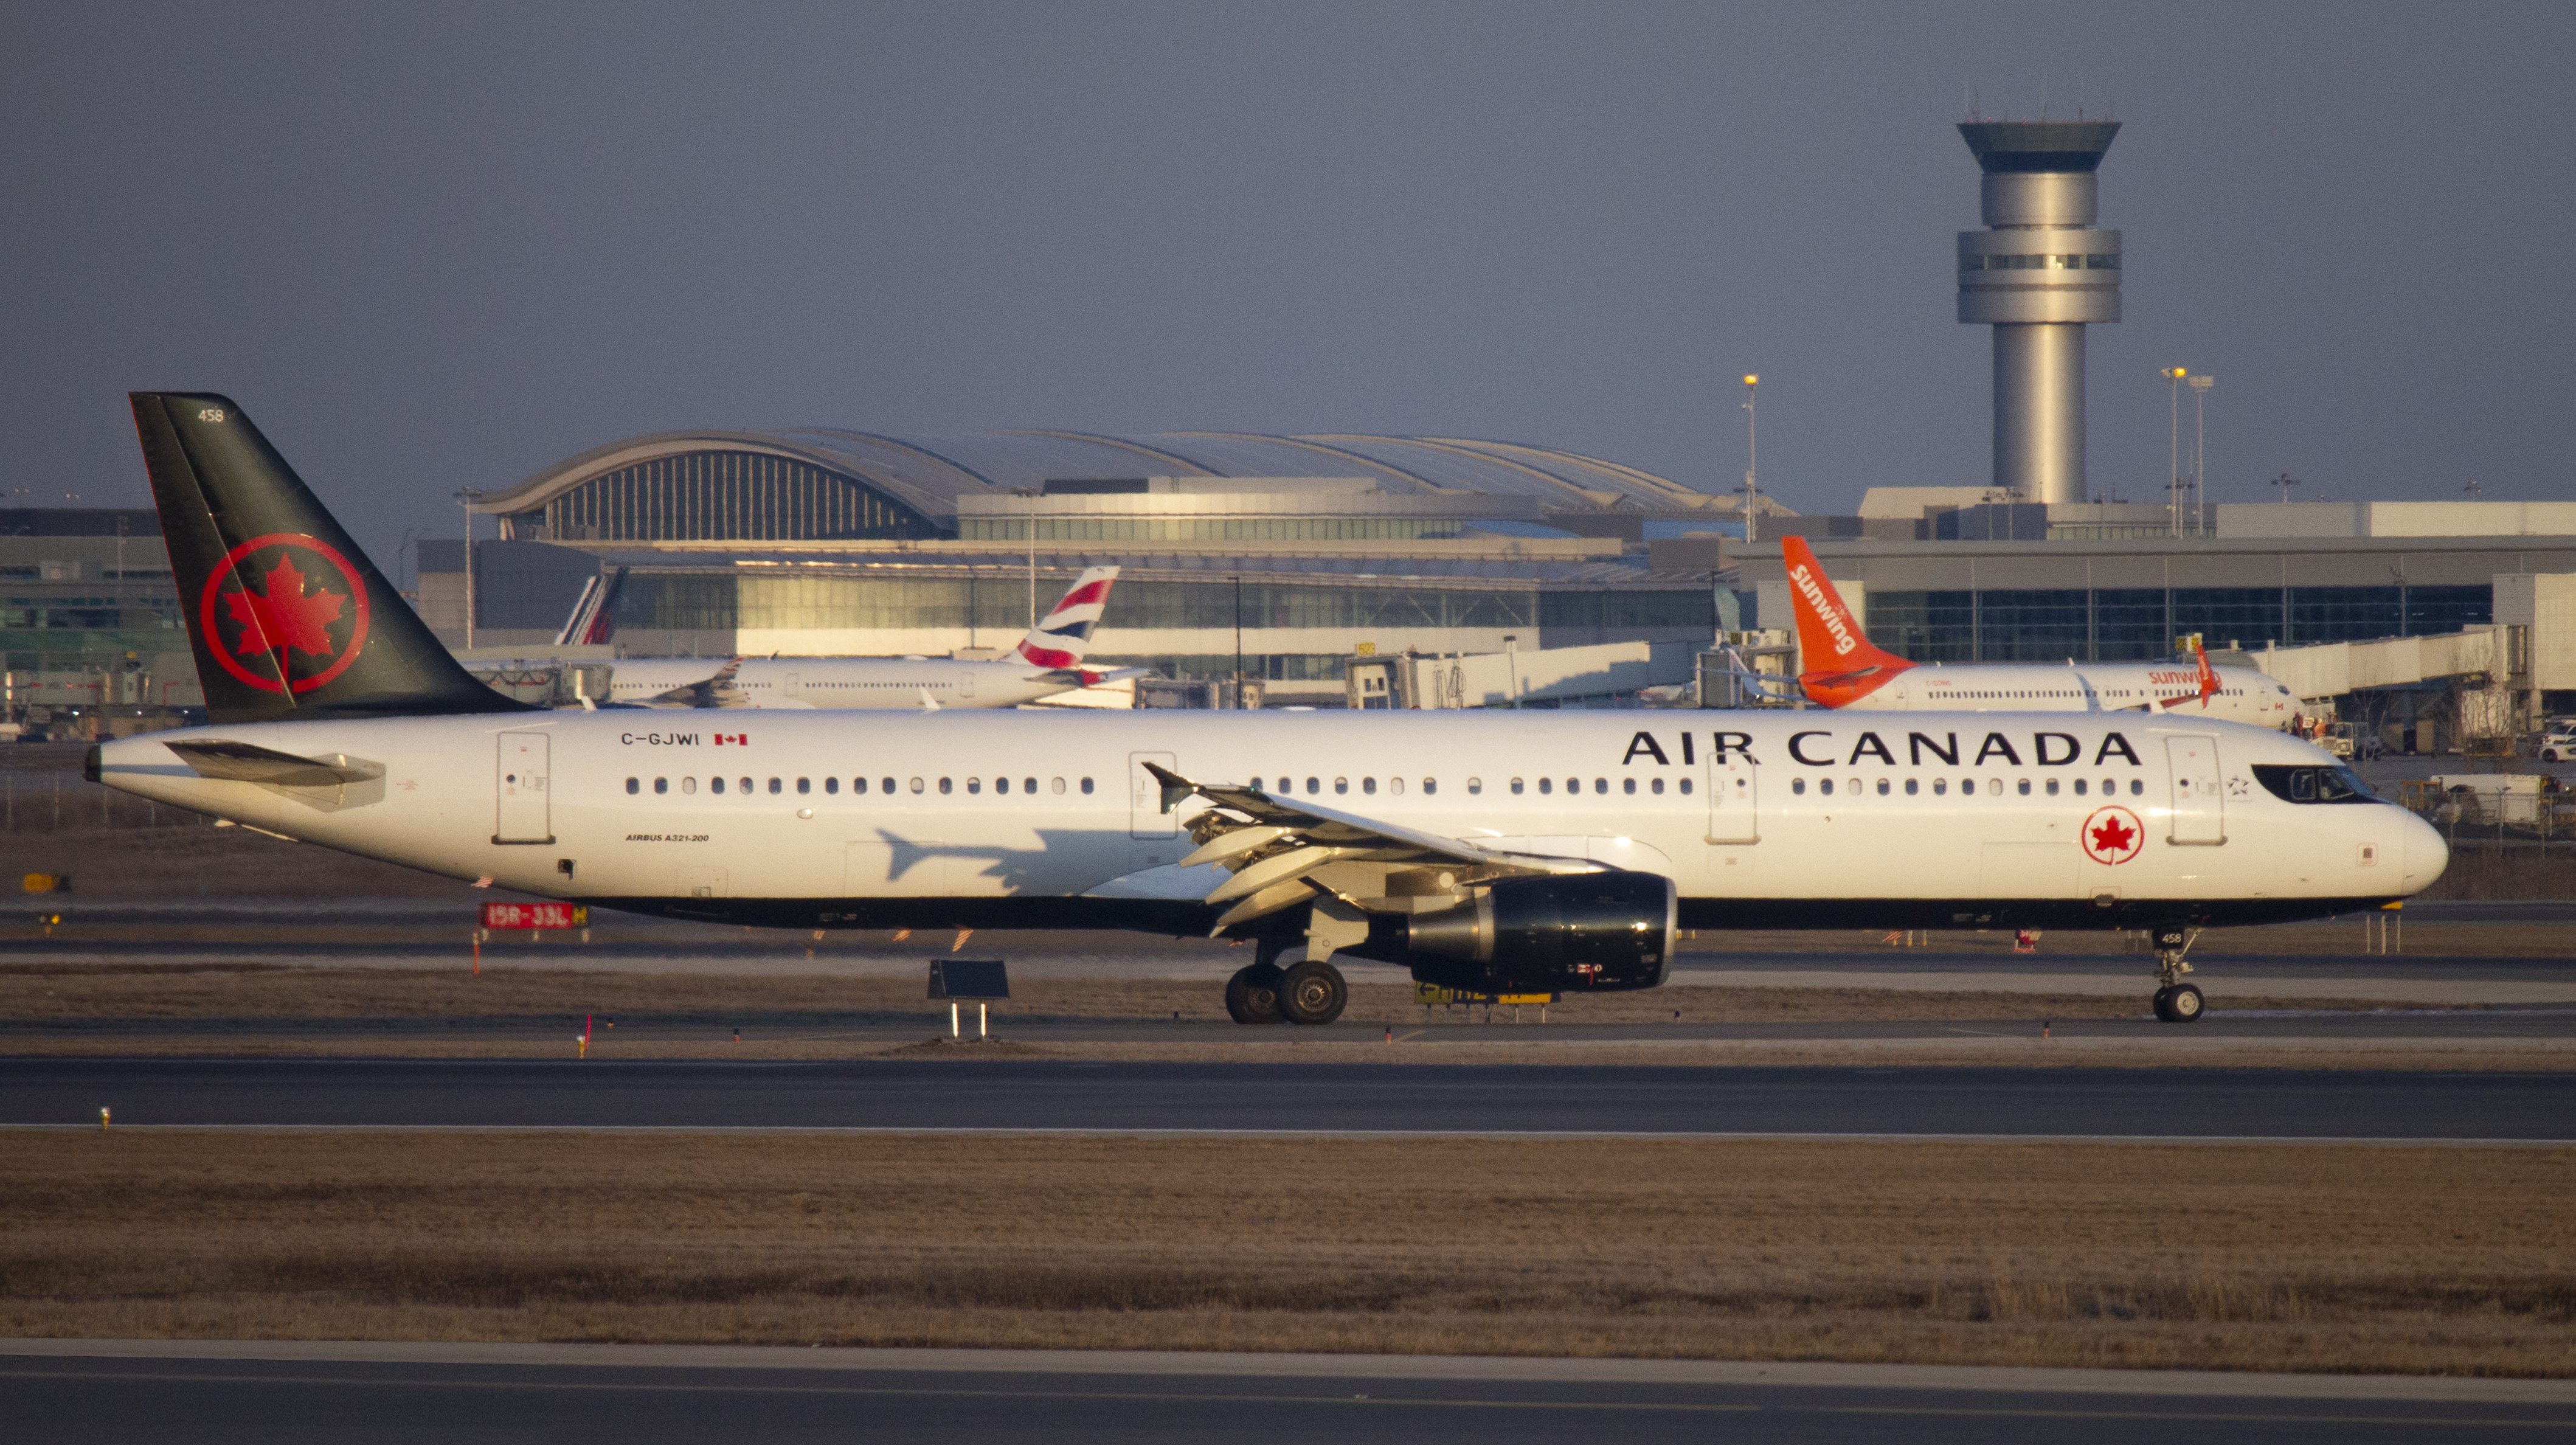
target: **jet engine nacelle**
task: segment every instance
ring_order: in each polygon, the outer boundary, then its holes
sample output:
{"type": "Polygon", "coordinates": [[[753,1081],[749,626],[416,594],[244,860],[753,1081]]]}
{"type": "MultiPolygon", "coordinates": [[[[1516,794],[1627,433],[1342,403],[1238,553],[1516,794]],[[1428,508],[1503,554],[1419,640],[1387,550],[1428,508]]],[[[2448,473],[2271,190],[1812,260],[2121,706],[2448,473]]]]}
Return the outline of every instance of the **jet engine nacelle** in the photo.
{"type": "Polygon", "coordinates": [[[1671,879],[1634,870],[1510,879],[1480,889],[1468,903],[1439,912],[1409,918],[1403,958],[1417,981],[1479,993],[1593,992],[1651,988],[1664,983],[1676,934],[1677,892],[1671,879]]]}

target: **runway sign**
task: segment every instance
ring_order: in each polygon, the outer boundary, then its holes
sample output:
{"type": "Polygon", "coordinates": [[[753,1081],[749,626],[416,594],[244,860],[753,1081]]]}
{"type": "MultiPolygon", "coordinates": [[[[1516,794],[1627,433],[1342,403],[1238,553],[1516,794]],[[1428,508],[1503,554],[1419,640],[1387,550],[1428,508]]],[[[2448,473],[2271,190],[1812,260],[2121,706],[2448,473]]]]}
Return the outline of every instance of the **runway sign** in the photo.
{"type": "Polygon", "coordinates": [[[513,930],[562,929],[588,927],[587,906],[555,902],[518,903],[504,902],[489,902],[482,905],[482,926],[487,929],[513,930]]]}

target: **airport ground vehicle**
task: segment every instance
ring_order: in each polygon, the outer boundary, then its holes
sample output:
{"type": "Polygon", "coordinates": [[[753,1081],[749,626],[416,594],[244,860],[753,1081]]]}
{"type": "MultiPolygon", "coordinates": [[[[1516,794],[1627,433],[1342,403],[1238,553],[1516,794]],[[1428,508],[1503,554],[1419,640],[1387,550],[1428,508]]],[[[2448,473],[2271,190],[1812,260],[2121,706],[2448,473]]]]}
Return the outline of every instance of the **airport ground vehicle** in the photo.
{"type": "Polygon", "coordinates": [[[2422,890],[2448,862],[2441,836],[2309,745],[2264,729],[2156,714],[1475,712],[1317,713],[791,711],[768,715],[532,710],[467,677],[233,403],[213,394],[136,394],[133,403],[212,723],[104,744],[89,757],[93,781],[285,837],[535,894],[703,921],[798,927],[1081,927],[1256,938],[1258,958],[1228,985],[1240,1021],[1329,1022],[1347,998],[1337,954],[1401,964],[1420,980],[1481,993],[1614,991],[1662,984],[1681,927],[2143,929],[2155,937],[2160,1016],[2188,1022],[2203,1006],[2184,957],[2198,928],[2355,912],[2422,890]]]}

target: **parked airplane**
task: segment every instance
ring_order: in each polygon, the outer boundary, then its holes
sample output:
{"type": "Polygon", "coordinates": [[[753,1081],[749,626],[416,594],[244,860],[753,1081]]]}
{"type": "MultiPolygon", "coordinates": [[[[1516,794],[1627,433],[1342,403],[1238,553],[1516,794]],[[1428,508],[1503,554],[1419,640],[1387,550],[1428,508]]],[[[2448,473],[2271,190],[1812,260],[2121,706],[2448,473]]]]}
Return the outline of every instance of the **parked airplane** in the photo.
{"type": "Polygon", "coordinates": [[[136,394],[134,409],[213,724],[102,743],[86,763],[92,781],[277,835],[500,887],[643,913],[775,927],[1121,928],[1257,940],[1256,960],[1228,981],[1228,1010],[1241,1022],[1329,1023],[1347,998],[1338,955],[1405,965],[1416,979],[1484,994],[1634,990],[1665,982],[1678,928],[2031,927],[2150,930],[2158,953],[2158,1014],[2186,1022],[2203,1010],[2184,955],[2199,928],[2357,912],[2422,890],[2448,862],[2441,835],[2302,741],[2219,721],[2105,713],[2060,718],[1921,713],[1893,725],[1807,712],[1032,713],[787,713],[759,720],[528,710],[468,678],[231,402],[215,395],[136,394]]]}
{"type": "MultiPolygon", "coordinates": [[[[1081,664],[1120,569],[1110,566],[1086,569],[1052,610],[1005,657],[988,662],[926,657],[790,657],[715,659],[621,659],[613,664],[608,701],[663,708],[939,709],[1007,707],[1071,690],[1147,675],[1151,669],[1087,669],[1081,664]]],[[[606,641],[605,602],[614,582],[595,578],[575,607],[563,635],[606,641]]]]}
{"type": "Polygon", "coordinates": [[[2065,663],[1916,664],[1870,644],[1803,538],[1788,535],[1781,541],[1804,668],[1798,680],[1803,696],[1828,708],[1868,711],[2169,712],[2199,720],[2220,719],[2286,730],[2297,715],[2297,702],[2284,684],[2252,668],[2213,669],[2202,651],[2195,663],[2065,663]]]}

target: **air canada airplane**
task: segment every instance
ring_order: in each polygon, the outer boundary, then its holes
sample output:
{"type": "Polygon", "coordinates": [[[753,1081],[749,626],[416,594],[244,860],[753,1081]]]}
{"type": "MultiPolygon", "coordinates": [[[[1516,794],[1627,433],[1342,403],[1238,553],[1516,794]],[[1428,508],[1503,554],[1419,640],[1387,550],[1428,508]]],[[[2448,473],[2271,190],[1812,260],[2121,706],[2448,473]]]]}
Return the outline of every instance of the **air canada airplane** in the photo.
{"type": "MultiPolygon", "coordinates": [[[[1054,608],[1004,657],[989,662],[925,657],[792,657],[717,659],[621,659],[613,666],[609,701],[665,708],[937,709],[1007,707],[1064,692],[1145,675],[1150,669],[1087,669],[1082,662],[1120,569],[1109,565],[1085,570],[1054,608]]],[[[593,578],[564,633],[605,642],[606,630],[598,618],[583,619],[615,583],[593,578]]]]}
{"type": "Polygon", "coordinates": [[[2151,712],[2203,721],[2224,720],[2285,730],[2297,713],[2297,701],[2284,684],[2252,668],[2215,669],[2202,651],[2193,666],[2172,663],[2046,664],[1916,664],[1870,644],[1803,538],[1788,535],[1782,545],[1804,670],[1798,681],[1805,697],[1828,708],[1873,711],[2151,712]]]}
{"type": "Polygon", "coordinates": [[[2203,1010],[2184,955],[2199,928],[2350,913],[2417,893],[2448,863],[2441,835],[2308,744],[2260,729],[2172,715],[1925,713],[1884,721],[1807,712],[783,713],[755,718],[527,709],[468,678],[229,399],[213,395],[136,394],[133,406],[210,708],[211,726],[108,741],[88,755],[93,781],[270,834],[525,892],[675,918],[806,928],[1097,928],[1256,939],[1257,953],[1226,987],[1240,1022],[1329,1023],[1347,998],[1337,956],[1405,965],[1416,979],[1484,994],[1634,990],[1664,983],[1679,928],[2033,927],[2148,930],[2158,950],[2158,1014],[2188,1022],[2203,1010]]]}

